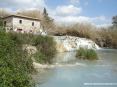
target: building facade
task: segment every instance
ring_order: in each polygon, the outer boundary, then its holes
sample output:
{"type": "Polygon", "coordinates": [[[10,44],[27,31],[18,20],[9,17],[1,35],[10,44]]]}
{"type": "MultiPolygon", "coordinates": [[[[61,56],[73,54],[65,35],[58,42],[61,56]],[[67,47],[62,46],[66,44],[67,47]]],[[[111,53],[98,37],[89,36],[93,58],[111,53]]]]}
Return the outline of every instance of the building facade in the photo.
{"type": "Polygon", "coordinates": [[[28,33],[39,34],[46,34],[45,30],[44,32],[42,25],[41,27],[41,20],[34,18],[23,16],[13,15],[9,15],[11,16],[4,17],[3,21],[4,19],[4,27],[5,25],[6,32],[12,31],[24,33],[28,33]]]}

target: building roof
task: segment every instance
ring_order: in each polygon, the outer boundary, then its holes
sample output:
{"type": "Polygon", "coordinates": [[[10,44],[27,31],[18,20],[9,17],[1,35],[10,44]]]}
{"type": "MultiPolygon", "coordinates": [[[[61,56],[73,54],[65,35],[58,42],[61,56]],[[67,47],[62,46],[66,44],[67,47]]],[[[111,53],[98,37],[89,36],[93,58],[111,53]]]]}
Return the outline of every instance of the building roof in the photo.
{"type": "Polygon", "coordinates": [[[14,17],[26,19],[30,20],[41,21],[40,19],[27,16],[17,15],[10,15],[3,18],[4,19],[11,17],[14,17]]]}

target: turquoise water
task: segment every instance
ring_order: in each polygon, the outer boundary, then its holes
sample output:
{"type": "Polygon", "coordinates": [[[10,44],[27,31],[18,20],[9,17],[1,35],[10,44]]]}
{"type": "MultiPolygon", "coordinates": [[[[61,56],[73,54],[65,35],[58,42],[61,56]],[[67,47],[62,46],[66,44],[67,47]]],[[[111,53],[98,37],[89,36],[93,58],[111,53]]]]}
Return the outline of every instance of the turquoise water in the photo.
{"type": "Polygon", "coordinates": [[[117,87],[117,50],[109,49],[102,49],[104,50],[97,51],[99,58],[100,59],[96,61],[80,60],[76,59],[75,56],[75,52],[61,53],[57,54],[54,60],[54,64],[57,64],[62,66],[60,66],[48,69],[43,70],[43,73],[35,76],[39,78],[35,80],[37,81],[37,87],[117,87]]]}

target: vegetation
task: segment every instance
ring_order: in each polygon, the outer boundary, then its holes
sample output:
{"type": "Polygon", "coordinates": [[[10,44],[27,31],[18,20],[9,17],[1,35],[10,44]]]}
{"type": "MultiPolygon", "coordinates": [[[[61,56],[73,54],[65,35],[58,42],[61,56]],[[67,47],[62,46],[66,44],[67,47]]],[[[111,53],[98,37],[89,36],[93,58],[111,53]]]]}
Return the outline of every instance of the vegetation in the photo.
{"type": "Polygon", "coordinates": [[[15,14],[20,15],[31,17],[34,18],[42,19],[42,15],[40,11],[41,10],[34,9],[32,10],[23,10],[19,11],[15,14]]]}
{"type": "Polygon", "coordinates": [[[56,52],[55,43],[52,37],[46,36],[35,35],[29,34],[14,33],[10,33],[10,37],[18,43],[21,44],[26,44],[34,46],[37,48],[38,52],[31,56],[34,57],[37,62],[42,63],[51,63],[52,60],[56,52]]]}
{"type": "Polygon", "coordinates": [[[49,16],[47,11],[45,7],[43,11],[43,12],[42,16],[43,14],[42,23],[42,24],[44,28],[48,33],[48,34],[52,34],[53,31],[54,33],[55,24],[54,23],[54,19],[53,19],[49,16]]]}
{"type": "Polygon", "coordinates": [[[115,16],[113,16],[112,21],[113,21],[112,24],[117,27],[117,15],[115,16]]]}
{"type": "Polygon", "coordinates": [[[4,31],[4,26],[2,17],[0,17],[0,31],[4,31]]]}
{"type": "Polygon", "coordinates": [[[98,59],[97,52],[96,54],[95,50],[91,49],[80,48],[77,52],[76,57],[81,59],[85,59],[92,60],[98,59]]]}
{"type": "Polygon", "coordinates": [[[13,13],[11,12],[10,12],[7,10],[3,8],[0,8],[0,17],[5,17],[10,15],[11,14],[13,13]]]}
{"type": "Polygon", "coordinates": [[[117,48],[117,41],[116,37],[117,39],[117,33],[116,35],[117,31],[117,26],[113,26],[115,25],[108,27],[100,27],[98,28],[90,24],[74,24],[76,25],[66,26],[62,26],[58,27],[57,32],[59,32],[54,35],[67,35],[79,37],[83,38],[87,38],[92,40],[98,44],[98,45],[102,47],[117,48]]]}
{"type": "Polygon", "coordinates": [[[33,70],[32,60],[31,59],[27,54],[28,53],[23,50],[22,49],[21,44],[20,46],[16,40],[11,38],[10,35],[10,34],[4,32],[0,32],[0,87],[30,87],[34,86],[32,84],[31,77],[30,75],[33,70]]]}
{"type": "Polygon", "coordinates": [[[34,44],[33,45],[37,47],[38,51],[34,56],[36,57],[34,57],[36,61],[37,59],[37,62],[44,63],[52,63],[52,60],[56,52],[55,43],[53,40],[53,38],[48,36],[37,36],[34,40],[34,44]]]}
{"type": "Polygon", "coordinates": [[[29,34],[24,34],[11,32],[7,33],[4,31],[2,30],[4,29],[3,24],[2,18],[0,18],[0,87],[30,87],[34,86],[31,77],[31,73],[36,70],[34,70],[33,65],[32,56],[35,57],[35,60],[40,63],[51,63],[51,59],[52,59],[56,51],[54,45],[55,47],[55,44],[52,37],[45,36],[41,36],[29,34]],[[38,51],[38,52],[31,56],[28,55],[27,51],[22,49],[22,47],[25,43],[26,44],[32,45],[37,47],[38,51]]]}

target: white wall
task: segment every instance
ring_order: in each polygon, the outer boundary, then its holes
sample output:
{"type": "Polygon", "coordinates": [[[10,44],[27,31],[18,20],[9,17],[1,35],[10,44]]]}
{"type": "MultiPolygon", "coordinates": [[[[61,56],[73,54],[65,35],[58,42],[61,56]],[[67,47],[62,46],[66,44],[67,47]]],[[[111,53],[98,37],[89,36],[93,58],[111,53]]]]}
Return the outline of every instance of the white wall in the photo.
{"type": "Polygon", "coordinates": [[[22,32],[24,32],[28,33],[32,31],[32,33],[34,33],[38,31],[39,31],[40,27],[41,29],[40,21],[32,20],[21,18],[13,17],[13,28],[16,32],[18,28],[19,29],[22,29],[22,32]],[[22,24],[19,23],[19,20],[22,20],[22,24]],[[34,22],[34,26],[32,26],[32,22],[34,22]]]}

